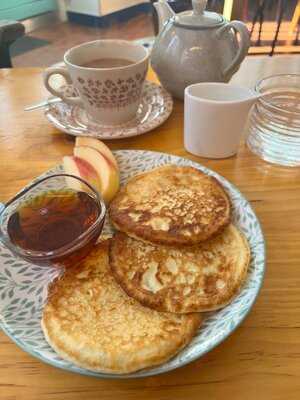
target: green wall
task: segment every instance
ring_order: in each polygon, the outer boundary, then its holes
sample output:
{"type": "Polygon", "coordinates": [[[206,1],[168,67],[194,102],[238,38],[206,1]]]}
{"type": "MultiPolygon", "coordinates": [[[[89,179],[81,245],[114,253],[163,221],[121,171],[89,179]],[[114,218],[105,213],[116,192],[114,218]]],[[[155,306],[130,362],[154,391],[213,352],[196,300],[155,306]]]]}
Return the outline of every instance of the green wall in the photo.
{"type": "Polygon", "coordinates": [[[20,20],[28,18],[47,12],[55,10],[57,7],[56,0],[0,0],[0,20],[8,19],[9,20],[20,20]]]}

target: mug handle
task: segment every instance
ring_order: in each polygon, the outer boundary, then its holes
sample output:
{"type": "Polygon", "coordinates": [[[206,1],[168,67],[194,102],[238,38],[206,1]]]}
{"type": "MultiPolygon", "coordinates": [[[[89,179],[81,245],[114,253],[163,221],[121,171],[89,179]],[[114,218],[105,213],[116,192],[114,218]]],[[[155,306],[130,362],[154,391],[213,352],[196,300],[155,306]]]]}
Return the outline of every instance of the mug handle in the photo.
{"type": "Polygon", "coordinates": [[[231,63],[224,69],[222,73],[224,77],[234,72],[241,63],[246,56],[248,52],[250,45],[250,36],[247,28],[245,24],[239,21],[231,21],[218,29],[216,34],[219,39],[224,32],[229,30],[233,28],[235,32],[239,33],[241,39],[237,53],[231,63]]]}
{"type": "Polygon", "coordinates": [[[66,97],[63,92],[60,91],[55,89],[50,85],[49,81],[51,76],[54,75],[59,74],[57,75],[62,75],[65,80],[67,84],[72,84],[72,80],[69,73],[66,68],[62,67],[53,67],[45,70],[44,75],[43,73],[44,84],[48,91],[55,96],[60,98],[66,103],[70,105],[74,105],[81,106],[83,105],[83,103],[79,96],[75,97],[66,97]]]}

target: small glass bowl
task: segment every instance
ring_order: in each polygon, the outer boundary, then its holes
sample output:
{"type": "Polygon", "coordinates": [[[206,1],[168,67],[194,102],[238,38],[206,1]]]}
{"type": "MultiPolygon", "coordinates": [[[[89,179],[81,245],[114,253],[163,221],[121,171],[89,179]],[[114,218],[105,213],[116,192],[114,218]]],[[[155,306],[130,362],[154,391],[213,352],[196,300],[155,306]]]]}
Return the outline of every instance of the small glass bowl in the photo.
{"type": "Polygon", "coordinates": [[[252,109],[249,118],[248,124],[249,134],[247,138],[247,143],[251,151],[263,159],[270,162],[286,166],[300,166],[300,75],[294,74],[286,74],[268,77],[257,83],[255,90],[263,95],[256,103],[252,109]]]}
{"type": "Polygon", "coordinates": [[[39,265],[48,265],[70,267],[77,263],[87,255],[97,240],[102,231],[104,223],[106,211],[105,205],[98,193],[89,183],[78,177],[72,175],[60,173],[43,178],[38,180],[18,193],[15,197],[8,201],[0,210],[0,241],[10,250],[16,255],[31,263],[39,265]],[[72,188],[72,192],[85,192],[93,199],[98,209],[98,215],[94,222],[84,231],[77,237],[62,246],[49,251],[41,251],[25,249],[13,243],[8,232],[8,223],[10,216],[16,212],[24,204],[30,202],[30,200],[49,191],[66,190],[70,190],[70,184],[72,188]]]}

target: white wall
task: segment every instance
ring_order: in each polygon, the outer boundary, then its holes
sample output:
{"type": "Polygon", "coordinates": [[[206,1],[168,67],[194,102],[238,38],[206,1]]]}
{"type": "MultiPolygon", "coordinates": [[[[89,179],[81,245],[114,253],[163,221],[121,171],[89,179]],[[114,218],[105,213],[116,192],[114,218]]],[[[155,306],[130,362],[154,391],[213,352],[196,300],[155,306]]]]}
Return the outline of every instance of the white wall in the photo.
{"type": "Polygon", "coordinates": [[[139,4],[148,2],[151,0],[99,0],[100,5],[101,15],[105,15],[113,12],[121,10],[125,8],[133,6],[139,4]]]}
{"type": "Polygon", "coordinates": [[[67,20],[66,11],[66,4],[65,0],[57,0],[57,4],[59,15],[60,20],[64,21],[67,20]]]}
{"type": "Polygon", "coordinates": [[[65,5],[67,11],[75,12],[85,14],[97,16],[102,15],[106,15],[111,13],[117,11],[139,4],[150,2],[150,0],[59,0],[59,8],[63,14],[63,9],[65,5]]]}
{"type": "MultiPolygon", "coordinates": [[[[98,0],[65,0],[66,7],[68,11],[85,14],[96,16],[100,16],[100,1],[98,0]]],[[[115,0],[109,0],[114,4],[115,0]]]]}

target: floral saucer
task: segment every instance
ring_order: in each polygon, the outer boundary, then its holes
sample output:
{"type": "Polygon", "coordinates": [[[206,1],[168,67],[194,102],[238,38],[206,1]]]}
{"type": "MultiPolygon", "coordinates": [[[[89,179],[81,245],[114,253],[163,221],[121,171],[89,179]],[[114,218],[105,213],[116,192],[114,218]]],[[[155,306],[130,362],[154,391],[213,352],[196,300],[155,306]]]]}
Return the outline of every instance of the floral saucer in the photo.
{"type": "MultiPolygon", "coordinates": [[[[146,81],[144,85],[141,104],[134,119],[122,125],[102,125],[90,119],[84,109],[77,106],[69,105],[63,102],[51,103],[45,112],[45,116],[58,129],[68,134],[75,136],[85,136],[96,137],[100,139],[117,139],[137,136],[152,130],[160,125],[167,120],[171,113],[173,108],[173,101],[171,95],[163,88],[159,84],[148,81],[146,81]]],[[[75,89],[71,85],[62,87],[66,96],[73,96],[75,89]]]]}

